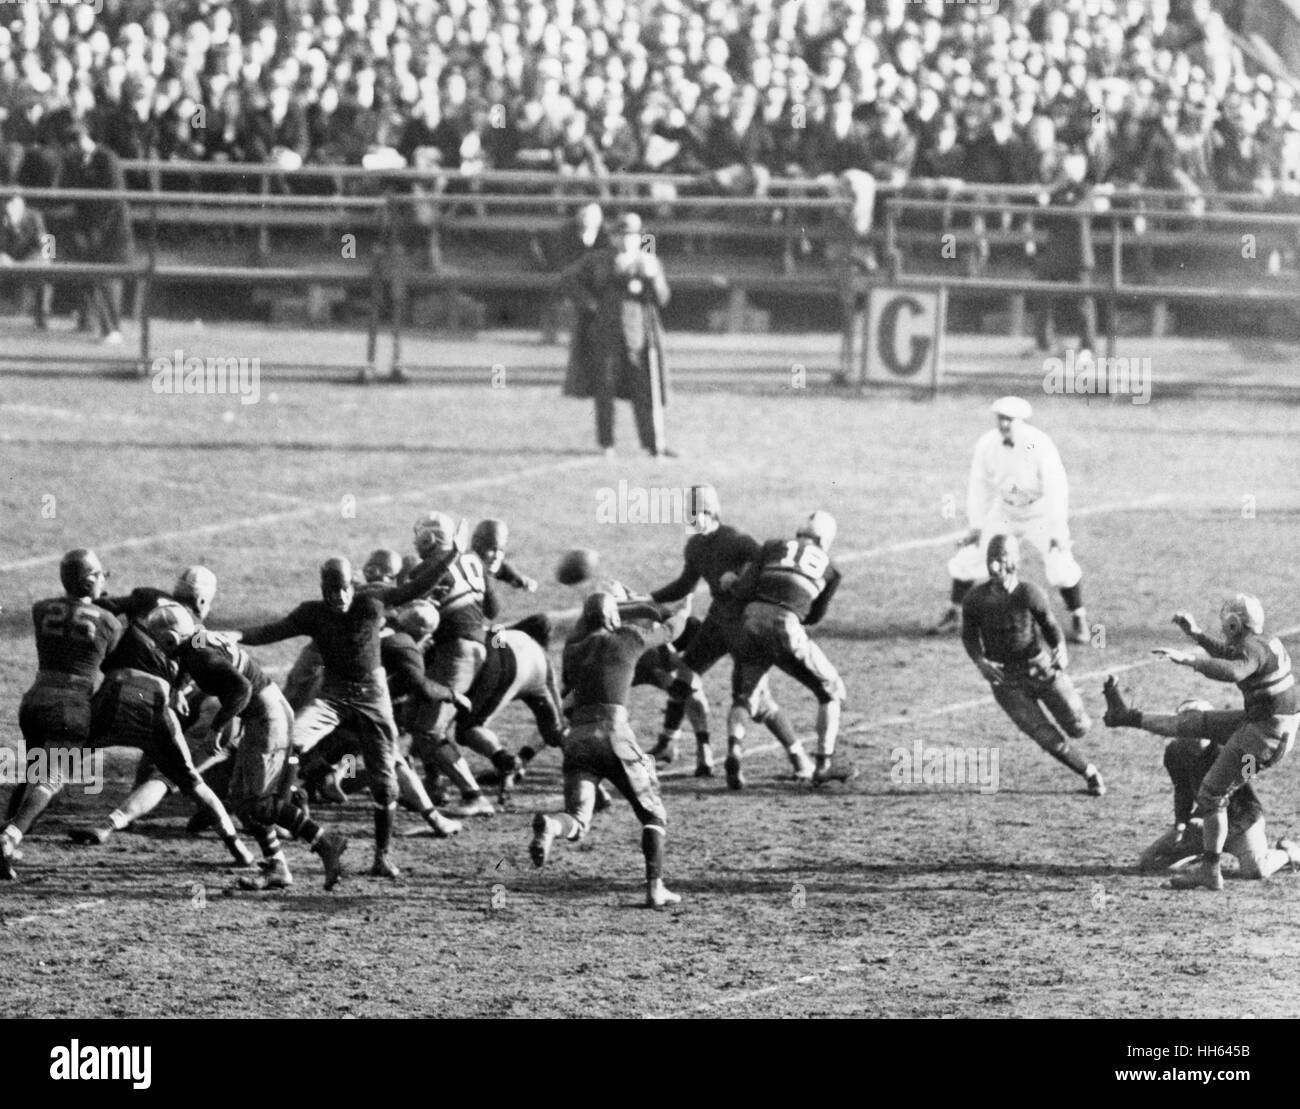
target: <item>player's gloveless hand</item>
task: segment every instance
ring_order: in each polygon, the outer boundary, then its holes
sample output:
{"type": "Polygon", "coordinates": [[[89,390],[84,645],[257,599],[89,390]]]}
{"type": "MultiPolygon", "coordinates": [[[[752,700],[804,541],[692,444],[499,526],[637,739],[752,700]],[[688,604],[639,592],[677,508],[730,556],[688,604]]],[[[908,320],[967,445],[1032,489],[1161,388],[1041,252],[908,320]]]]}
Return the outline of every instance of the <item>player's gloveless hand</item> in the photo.
{"type": "Polygon", "coordinates": [[[1180,611],[1174,614],[1172,621],[1174,623],[1189,636],[1195,636],[1199,634],[1201,630],[1196,620],[1192,614],[1180,611]]]}

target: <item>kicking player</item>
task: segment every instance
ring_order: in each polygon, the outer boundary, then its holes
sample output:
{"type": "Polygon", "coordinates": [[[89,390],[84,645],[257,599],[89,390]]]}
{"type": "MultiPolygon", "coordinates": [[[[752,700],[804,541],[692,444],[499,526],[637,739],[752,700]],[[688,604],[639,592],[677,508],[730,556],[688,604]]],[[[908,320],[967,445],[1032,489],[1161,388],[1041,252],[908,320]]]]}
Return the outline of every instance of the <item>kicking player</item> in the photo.
{"type": "Polygon", "coordinates": [[[1072,554],[1068,522],[1068,482],[1057,448],[1046,434],[1028,423],[1032,415],[1031,405],[1020,397],[1002,397],[991,406],[998,425],[978,439],[968,481],[967,513],[970,531],[947,566],[952,579],[950,606],[931,633],[958,631],[962,602],[975,581],[983,578],[991,536],[1008,534],[1031,543],[1042,552],[1048,584],[1058,589],[1071,615],[1070,642],[1088,643],[1089,633],[1081,586],[1082,570],[1072,554]]]}
{"type": "MultiPolygon", "coordinates": [[[[713,485],[698,485],[691,490],[696,532],[685,544],[682,571],[674,581],[650,594],[652,600],[663,604],[691,596],[701,578],[709,585],[712,601],[703,623],[681,652],[681,665],[670,691],[659,739],[651,754],[659,761],[671,763],[684,714],[689,711],[696,715],[697,777],[712,776],[713,760],[708,727],[708,703],[704,699],[701,678],[715,663],[733,651],[740,637],[745,604],[722,587],[722,579],[729,574],[739,577],[745,567],[758,559],[761,550],[756,539],[720,521],[721,501],[713,485]],[[699,719],[701,701],[703,705],[703,718],[699,719]]],[[[788,720],[771,695],[767,679],[764,675],[755,687],[751,700],[753,718],[763,723],[788,753],[797,779],[809,780],[814,768],[788,720]]],[[[743,780],[737,764],[734,781],[743,780]]]]}
{"type": "MultiPolygon", "coordinates": [[[[1212,714],[1213,719],[1197,721],[1204,730],[1232,728],[1208,771],[1196,791],[1196,812],[1202,819],[1202,856],[1199,864],[1171,880],[1177,889],[1222,889],[1221,858],[1229,832],[1229,805],[1231,797],[1258,774],[1280,763],[1294,744],[1300,721],[1300,703],[1295,692],[1295,679],[1289,655],[1279,637],[1265,638],[1263,606],[1256,597],[1239,593],[1223,602],[1220,612],[1221,641],[1203,633],[1191,613],[1177,612],[1172,620],[1206,652],[1206,657],[1165,647],[1156,652],[1215,681],[1235,683],[1243,695],[1244,707],[1239,714],[1212,714]]],[[[1137,727],[1160,735],[1175,736],[1188,734],[1193,723],[1130,709],[1108,681],[1106,723],[1111,726],[1137,727]]]]}
{"type": "MultiPolygon", "coordinates": [[[[741,627],[734,654],[733,702],[728,721],[728,753],[725,765],[728,788],[741,790],[745,784],[741,766],[742,744],[748,722],[760,714],[763,694],[762,682],[773,665],[809,689],[818,701],[816,758],[811,778],[814,785],[849,780],[857,775],[851,764],[835,765],[834,756],[842,707],[847,697],[843,680],[820,647],[807,636],[806,628],[819,624],[840,584],[841,574],[828,558],[837,530],[837,524],[830,512],[814,511],[792,539],[765,542],[757,557],[737,580],[725,575],[719,585],[725,591],[728,587],[743,607],[741,627]]],[[[794,762],[803,752],[797,746],[787,748],[794,762]]]]}
{"type": "Polygon", "coordinates": [[[395,762],[397,731],[380,655],[380,633],[385,621],[385,605],[397,606],[421,596],[436,582],[458,551],[454,542],[441,561],[434,560],[402,586],[361,593],[354,588],[352,565],[344,558],[330,558],[319,568],[322,600],[303,602],[283,620],[227,634],[248,646],[264,645],[299,636],[310,636],[321,653],[324,671],[320,694],[297,715],[294,724],[294,740],[305,753],[339,727],[356,732],[370,777],[370,788],[374,806],[375,851],[370,875],[397,879],[401,873],[389,858],[397,799],[395,762]]]}
{"type": "MultiPolygon", "coordinates": [[[[1203,820],[1194,814],[1196,795],[1225,743],[1242,723],[1242,711],[1215,711],[1207,700],[1188,700],[1179,705],[1171,728],[1176,734],[1164,748],[1163,763],[1173,785],[1174,824],[1142,853],[1137,864],[1143,872],[1158,872],[1198,858],[1203,850],[1203,820]]],[[[1229,796],[1227,810],[1229,832],[1223,849],[1237,858],[1242,879],[1265,879],[1287,864],[1300,867],[1300,845],[1286,838],[1279,839],[1275,848],[1268,846],[1263,806],[1249,780],[1229,796]]],[[[1110,727],[1130,726],[1147,729],[1146,719],[1153,721],[1155,735],[1170,731],[1170,718],[1133,710],[1125,703],[1114,676],[1109,676],[1103,688],[1108,707],[1103,721],[1110,727]]]]}
{"type": "Polygon", "coordinates": [[[962,607],[962,640],[966,652],[992,688],[994,698],[1016,725],[1046,752],[1084,778],[1089,794],[1100,797],[1106,791],[1098,768],[1084,760],[1066,740],[1084,738],[1092,724],[1078,694],[1065,671],[1069,661],[1063,633],[1051,613],[1047,597],[1037,585],[1018,580],[1019,544],[1013,535],[991,535],[987,549],[988,580],[967,592],[962,607]]]}
{"type": "MultiPolygon", "coordinates": [[[[597,591],[586,598],[581,618],[564,649],[561,680],[566,694],[572,694],[571,726],[562,741],[566,808],[559,814],[535,813],[529,852],[536,867],[544,867],[556,838],[576,843],[589,829],[597,801],[597,789],[602,779],[608,779],[628,801],[642,824],[641,845],[646,867],[646,905],[657,909],[680,902],[680,896],[667,889],[662,878],[667,815],[659,793],[654,763],[640,748],[629,722],[627,706],[635,664],[647,645],[647,637],[637,629],[623,625],[619,606],[610,594],[597,591]]],[[[629,618],[666,619],[668,610],[659,605],[621,606],[629,618]]]]}
{"type": "MultiPolygon", "coordinates": [[[[471,539],[471,548],[479,558],[489,578],[499,580],[517,589],[532,593],[537,591],[538,585],[536,580],[521,574],[505,561],[505,553],[510,531],[503,520],[489,518],[482,521],[475,527],[471,539]]],[[[495,612],[486,613],[490,619],[495,617],[495,612]]]]}
{"type": "Polygon", "coordinates": [[[89,750],[91,743],[92,693],[100,666],[125,633],[119,619],[93,603],[103,594],[106,574],[97,556],[89,549],[74,549],[64,554],[58,571],[64,595],[35,602],[32,610],[38,665],[37,678],[21,699],[18,722],[28,752],[41,749],[51,752],[48,775],[25,790],[0,837],[0,879],[12,880],[17,876],[13,866],[22,838],[64,786],[60,773],[65,761],[58,757],[58,751],[89,750]]]}

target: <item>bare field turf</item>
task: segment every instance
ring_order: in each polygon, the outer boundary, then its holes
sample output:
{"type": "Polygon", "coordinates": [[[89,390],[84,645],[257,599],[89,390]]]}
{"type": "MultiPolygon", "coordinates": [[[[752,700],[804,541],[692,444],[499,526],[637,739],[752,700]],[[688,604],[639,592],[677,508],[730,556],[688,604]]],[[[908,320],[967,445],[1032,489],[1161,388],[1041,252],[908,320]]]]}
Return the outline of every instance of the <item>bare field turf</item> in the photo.
{"type": "MultiPolygon", "coordinates": [[[[1272,630],[1300,628],[1295,546],[1300,505],[1294,406],[1159,396],[1147,408],[1101,398],[1030,396],[1071,477],[1074,537],[1098,645],[1074,648],[1071,668],[1096,725],[1080,746],[1104,770],[1110,793],[1098,801],[1008,723],[956,641],[923,636],[946,600],[947,535],[964,525],[965,480],[974,438],[989,425],[986,395],[971,390],[930,403],[894,398],[844,399],[819,390],[679,391],[670,410],[671,439],[685,457],[656,464],[634,451],[629,410],[619,411],[620,459],[593,456],[590,407],[538,386],[372,387],[264,378],[256,405],[228,397],[158,396],[143,382],[81,377],[13,378],[2,399],[0,743],[17,744],[17,703],[34,670],[28,606],[58,591],[57,558],[67,547],[93,545],[112,572],[111,589],[170,584],[181,565],[202,561],[221,579],[212,626],[231,627],[278,616],[316,593],[316,566],[326,555],[408,546],[412,519],[427,508],[510,521],[512,563],[544,582],[536,597],[506,592],[506,618],[572,607],[580,596],[551,579],[558,554],[575,545],[599,549],[607,575],[644,589],[675,576],[685,535],[680,525],[599,523],[598,489],[717,484],[728,520],[765,538],[787,534],[814,507],[836,513],[845,582],[818,637],[850,688],[842,745],[863,769],[858,781],[815,792],[792,781],[764,731],[753,734],[746,793],[689,777],[690,742],[663,780],[669,814],[668,882],[685,900],[665,914],[642,911],[637,823],[621,800],[581,847],[560,847],[544,873],[526,859],[530,812],[559,806],[558,755],[543,753],[507,810],[450,841],[398,840],[399,885],[352,874],[333,895],[322,892],[317,859],[290,846],[297,885],[285,893],[233,893],[218,841],[184,837],[185,807],[170,800],[149,822],[95,850],[68,846],[67,828],[104,813],[128,790],[135,752],[110,750],[105,793],[65,798],[26,841],[20,882],[0,888],[6,1016],[1187,1016],[1298,1015],[1300,939],[1294,926],[1300,876],[1230,884],[1222,896],[1175,892],[1131,870],[1138,853],[1172,818],[1159,738],[1102,728],[1101,676],[1117,667],[1141,706],[1167,710],[1193,694],[1235,707],[1238,694],[1150,656],[1151,647],[1179,641],[1169,615],[1182,606],[1213,622],[1221,594],[1243,588],[1262,597],[1272,630]],[[915,743],[998,749],[999,789],[895,783],[891,751],[915,743]]],[[[1300,755],[1262,779],[1271,837],[1300,830],[1300,755]]],[[[353,836],[352,868],[369,862],[369,809],[358,799],[317,812],[353,836]]],[[[780,677],[775,690],[803,735],[813,731],[813,698],[780,677]]],[[[644,744],[654,739],[663,697],[638,689],[632,719],[644,744]]],[[[707,676],[721,754],[728,667],[707,676]]],[[[513,747],[530,737],[527,712],[507,709],[500,734],[513,747]]],[[[300,643],[255,652],[272,666],[287,666],[300,643]]],[[[1025,575],[1042,582],[1041,560],[1032,556],[1025,575]]]]}

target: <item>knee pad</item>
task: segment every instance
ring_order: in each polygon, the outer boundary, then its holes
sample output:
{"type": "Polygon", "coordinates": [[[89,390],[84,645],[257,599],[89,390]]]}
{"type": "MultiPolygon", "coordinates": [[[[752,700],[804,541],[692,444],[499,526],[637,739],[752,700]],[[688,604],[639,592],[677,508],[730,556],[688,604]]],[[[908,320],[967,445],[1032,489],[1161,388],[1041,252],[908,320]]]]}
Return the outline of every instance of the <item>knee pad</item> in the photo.
{"type": "Polygon", "coordinates": [[[1082,577],[1081,567],[1067,548],[1059,547],[1055,549],[1050,549],[1044,553],[1045,576],[1049,585],[1058,589],[1067,589],[1077,585],[1082,577]]]}
{"type": "Polygon", "coordinates": [[[1220,797],[1208,793],[1202,784],[1196,795],[1196,801],[1195,814],[1203,817],[1226,810],[1228,803],[1227,795],[1220,797]]]}

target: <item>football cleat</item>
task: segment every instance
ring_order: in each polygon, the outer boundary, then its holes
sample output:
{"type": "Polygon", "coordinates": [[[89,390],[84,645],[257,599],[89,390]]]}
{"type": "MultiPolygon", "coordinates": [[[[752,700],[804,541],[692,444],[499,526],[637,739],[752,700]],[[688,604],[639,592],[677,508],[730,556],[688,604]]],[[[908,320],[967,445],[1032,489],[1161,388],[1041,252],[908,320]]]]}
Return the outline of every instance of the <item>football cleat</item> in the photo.
{"type": "Polygon", "coordinates": [[[814,786],[820,786],[830,782],[845,782],[855,779],[859,772],[855,765],[847,761],[836,764],[833,758],[818,759],[818,764],[813,771],[811,779],[814,786]]]}
{"type": "Polygon", "coordinates": [[[80,828],[71,830],[68,837],[72,843],[81,846],[100,846],[107,842],[111,834],[111,829],[80,828]]]}
{"type": "Polygon", "coordinates": [[[713,776],[714,770],[713,752],[710,743],[701,743],[697,742],[697,758],[694,776],[698,778],[707,778],[713,776]]]}
{"type": "Polygon", "coordinates": [[[1292,870],[1300,870],[1300,844],[1293,840],[1283,837],[1277,841],[1276,848],[1284,852],[1288,857],[1289,865],[1292,870]]]}
{"type": "Polygon", "coordinates": [[[240,876],[238,880],[238,888],[245,890],[283,889],[292,885],[293,879],[286,861],[282,855],[270,860],[265,860],[258,873],[240,876]]]}
{"type": "Polygon", "coordinates": [[[726,757],[724,765],[727,787],[732,790],[738,791],[745,788],[746,782],[742,770],[741,760],[738,753],[732,752],[726,757]]]}
{"type": "Polygon", "coordinates": [[[1089,628],[1085,618],[1078,614],[1071,614],[1071,629],[1067,636],[1069,642],[1081,645],[1088,645],[1091,641],[1089,628]]]}
{"type": "Polygon", "coordinates": [[[1185,870],[1172,876],[1170,882],[1170,888],[1178,890],[1205,889],[1219,891],[1225,887],[1219,864],[1212,864],[1203,857],[1199,862],[1185,870]]]}
{"type": "Polygon", "coordinates": [[[462,830],[462,824],[458,821],[449,819],[438,812],[437,808],[432,808],[423,814],[426,822],[433,831],[435,838],[447,838],[459,834],[462,830]]]}
{"type": "Polygon", "coordinates": [[[0,835],[0,880],[13,880],[18,878],[13,866],[16,854],[16,847],[8,836],[0,835]]]}
{"type": "Polygon", "coordinates": [[[1099,771],[1094,767],[1089,766],[1086,770],[1085,779],[1087,791],[1091,796],[1098,797],[1103,797],[1106,793],[1106,787],[1103,779],[1099,771]]]}
{"type": "Polygon", "coordinates": [[[812,781],[814,773],[814,762],[806,753],[800,752],[791,756],[793,767],[793,778],[797,781],[812,781]]]}
{"type": "Polygon", "coordinates": [[[1125,702],[1114,675],[1109,675],[1103,686],[1103,694],[1107,705],[1102,722],[1108,727],[1136,727],[1140,715],[1125,702]]]}
{"type": "Polygon", "coordinates": [[[535,867],[542,868],[548,860],[550,852],[556,833],[555,825],[546,814],[538,812],[534,815],[532,825],[533,837],[529,845],[529,855],[535,867]]]}
{"type": "Polygon", "coordinates": [[[376,852],[369,872],[369,876],[395,880],[401,878],[401,871],[389,858],[387,854],[376,852]]]}
{"type": "Polygon", "coordinates": [[[656,744],[649,753],[655,760],[657,764],[668,765],[674,762],[677,757],[677,744],[671,737],[661,736],[656,744]]]}
{"type": "Polygon", "coordinates": [[[324,832],[312,848],[321,859],[324,867],[324,888],[328,891],[333,889],[345,874],[341,861],[348,844],[346,837],[335,832],[324,832]]]}
{"type": "Polygon", "coordinates": [[[227,845],[229,850],[237,865],[244,867],[251,867],[256,860],[248,848],[239,838],[234,838],[227,845]]]}
{"type": "Polygon", "coordinates": [[[659,909],[680,903],[682,899],[680,895],[667,889],[661,880],[656,880],[647,890],[645,903],[647,908],[659,909]]]}
{"type": "Polygon", "coordinates": [[[472,798],[464,799],[458,804],[443,806],[447,815],[459,819],[465,819],[473,817],[493,817],[496,811],[490,800],[481,794],[472,798]]]}

